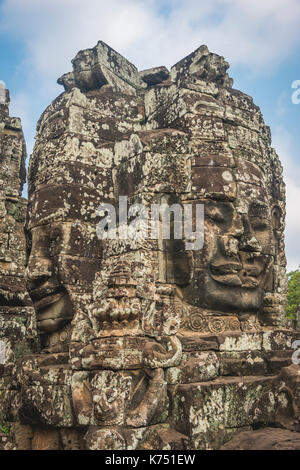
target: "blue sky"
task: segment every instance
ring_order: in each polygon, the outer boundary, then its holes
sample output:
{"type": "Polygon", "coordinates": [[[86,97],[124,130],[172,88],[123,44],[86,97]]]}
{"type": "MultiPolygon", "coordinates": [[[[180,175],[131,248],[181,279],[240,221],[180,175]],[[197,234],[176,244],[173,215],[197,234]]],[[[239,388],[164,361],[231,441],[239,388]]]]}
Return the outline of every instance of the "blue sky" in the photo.
{"type": "Polygon", "coordinates": [[[282,161],[287,189],[287,219],[286,242],[289,271],[300,265],[300,224],[298,207],[300,200],[300,161],[299,138],[300,106],[292,103],[292,82],[300,79],[300,0],[190,0],[98,0],[6,0],[0,0],[0,79],[5,82],[11,93],[11,115],[21,116],[27,143],[28,153],[32,151],[36,123],[42,111],[63,89],[55,83],[58,77],[71,69],[70,61],[78,50],[93,46],[102,39],[134,63],[140,69],[161,65],[169,67],[202,44],[206,44],[211,51],[224,56],[231,65],[229,73],[234,79],[234,87],[252,96],[256,104],[260,106],[267,124],[271,127],[274,146],[282,161]]]}

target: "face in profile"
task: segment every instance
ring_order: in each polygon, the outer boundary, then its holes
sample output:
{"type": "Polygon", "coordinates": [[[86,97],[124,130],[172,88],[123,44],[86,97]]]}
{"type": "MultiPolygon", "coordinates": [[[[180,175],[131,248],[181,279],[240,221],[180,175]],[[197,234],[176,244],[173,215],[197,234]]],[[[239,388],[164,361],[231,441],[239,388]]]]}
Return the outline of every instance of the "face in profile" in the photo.
{"type": "Polygon", "coordinates": [[[28,261],[27,271],[28,275],[27,286],[35,307],[37,316],[37,325],[42,335],[44,347],[54,352],[61,349],[66,349],[70,336],[71,322],[77,309],[80,309],[83,296],[91,293],[92,285],[99,259],[99,243],[92,226],[78,222],[62,221],[36,226],[31,229],[31,249],[28,261]]]}

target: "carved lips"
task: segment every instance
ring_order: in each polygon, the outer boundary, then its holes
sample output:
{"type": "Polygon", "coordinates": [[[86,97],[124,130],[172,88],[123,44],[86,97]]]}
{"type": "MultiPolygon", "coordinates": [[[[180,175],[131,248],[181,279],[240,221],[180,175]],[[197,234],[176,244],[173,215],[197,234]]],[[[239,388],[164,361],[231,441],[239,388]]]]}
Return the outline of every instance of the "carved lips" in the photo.
{"type": "Polygon", "coordinates": [[[243,265],[240,263],[230,263],[221,265],[213,264],[210,265],[210,273],[212,278],[216,281],[222,284],[230,286],[242,287],[249,288],[255,288],[259,286],[259,277],[263,269],[262,266],[254,265],[243,265]]]}
{"type": "Polygon", "coordinates": [[[60,289],[53,292],[54,293],[49,293],[49,283],[46,288],[38,288],[30,293],[37,312],[37,325],[40,331],[51,333],[57,331],[69,321],[72,319],[72,306],[67,293],[60,289]]]}

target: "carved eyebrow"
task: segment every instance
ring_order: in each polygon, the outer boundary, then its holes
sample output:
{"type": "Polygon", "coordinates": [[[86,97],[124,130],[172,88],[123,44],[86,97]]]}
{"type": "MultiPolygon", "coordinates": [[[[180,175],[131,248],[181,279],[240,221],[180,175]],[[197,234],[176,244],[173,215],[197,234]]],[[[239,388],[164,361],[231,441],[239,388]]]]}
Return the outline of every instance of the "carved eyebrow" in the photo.
{"type": "MultiPolygon", "coordinates": [[[[217,201],[224,202],[229,202],[229,203],[233,201],[233,199],[226,196],[226,194],[218,193],[220,194],[215,195],[213,194],[209,196],[210,197],[206,199],[208,200],[213,201],[219,202],[217,201]]],[[[236,199],[235,197],[234,199],[236,199]]]]}
{"type": "Polygon", "coordinates": [[[255,202],[250,205],[249,210],[248,212],[250,217],[252,216],[252,217],[256,216],[268,218],[270,214],[269,212],[269,208],[267,204],[259,202],[255,202]]]}
{"type": "Polygon", "coordinates": [[[233,208],[233,206],[232,202],[227,200],[217,199],[215,200],[211,199],[203,202],[203,203],[205,207],[206,208],[210,210],[215,208],[228,210],[233,208]]]}

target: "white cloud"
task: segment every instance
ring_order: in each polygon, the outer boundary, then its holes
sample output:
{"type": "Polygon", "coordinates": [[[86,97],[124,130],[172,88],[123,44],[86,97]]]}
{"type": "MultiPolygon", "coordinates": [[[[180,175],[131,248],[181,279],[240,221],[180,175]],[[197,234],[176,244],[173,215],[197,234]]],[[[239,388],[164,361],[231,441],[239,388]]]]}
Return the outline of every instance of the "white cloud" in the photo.
{"type": "Polygon", "coordinates": [[[47,0],[3,0],[1,29],[21,38],[27,46],[29,63],[44,80],[53,82],[54,78],[70,69],[70,61],[79,49],[93,47],[100,38],[108,43],[142,68],[164,64],[170,66],[203,43],[207,43],[210,49],[223,55],[233,64],[247,65],[252,71],[263,70],[278,64],[299,46],[300,38],[298,31],[300,19],[300,4],[299,0],[219,0],[173,0],[166,1],[154,0],[47,0]],[[159,14],[162,6],[169,7],[170,12],[167,18],[159,14]]]}
{"type": "Polygon", "coordinates": [[[273,134],[273,143],[280,158],[284,169],[284,180],[286,184],[287,211],[286,226],[286,251],[288,263],[288,270],[295,270],[300,264],[300,245],[299,241],[300,227],[299,206],[300,196],[300,187],[299,183],[300,179],[300,164],[295,161],[293,139],[289,132],[283,128],[277,128],[273,134]]]}
{"type": "MultiPolygon", "coordinates": [[[[268,74],[300,48],[299,26],[300,22],[300,0],[102,0],[3,0],[1,6],[0,31],[19,39],[25,45],[27,53],[17,71],[24,81],[27,95],[12,96],[13,113],[22,116],[29,149],[31,150],[34,132],[34,122],[41,111],[37,106],[44,107],[63,89],[55,84],[58,77],[71,69],[70,61],[81,48],[93,47],[100,38],[117,50],[141,69],[161,65],[171,66],[202,44],[207,44],[210,50],[223,55],[233,65],[243,65],[252,74],[268,74]],[[159,13],[164,7],[166,16],[159,13]]],[[[300,230],[297,205],[300,198],[299,178],[300,168],[291,157],[293,152],[289,134],[278,129],[274,134],[274,144],[283,162],[287,187],[287,246],[289,269],[296,268],[300,261],[300,245],[298,241],[300,230]]],[[[284,113],[284,95],[277,102],[277,113],[284,113]]]]}
{"type": "Polygon", "coordinates": [[[289,90],[289,94],[287,90],[283,90],[280,94],[277,99],[276,107],[276,111],[277,115],[281,117],[282,116],[286,115],[286,114],[288,110],[288,105],[290,102],[290,92],[289,90]]]}

